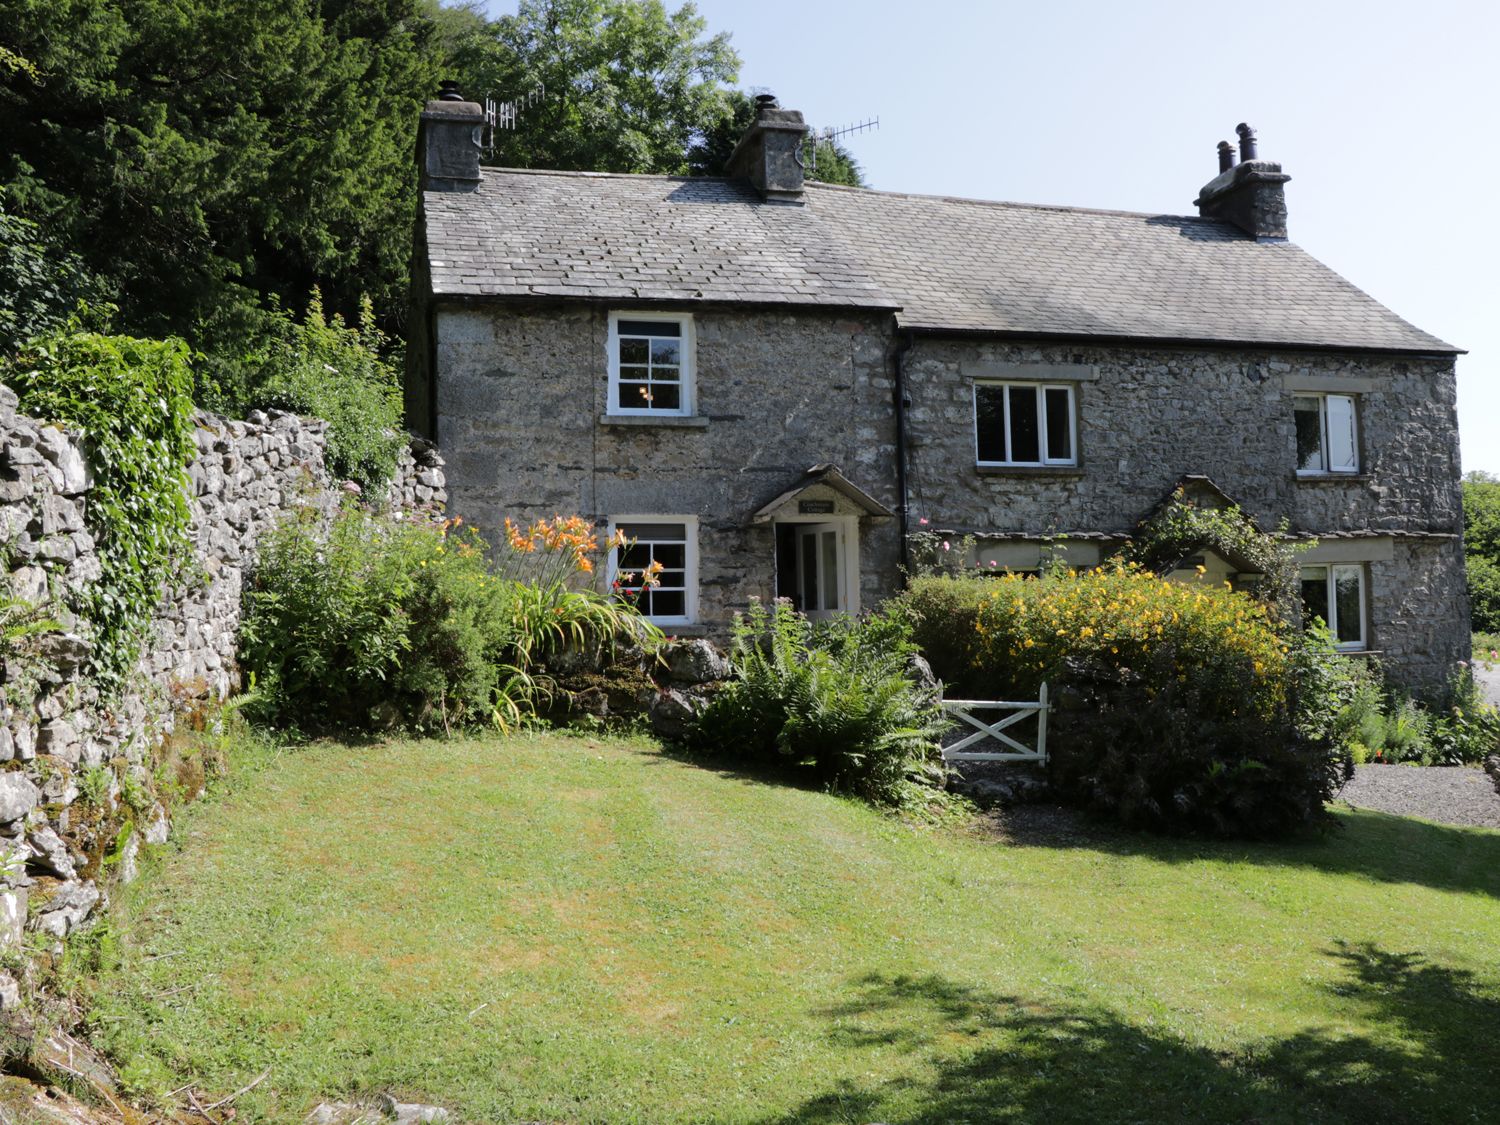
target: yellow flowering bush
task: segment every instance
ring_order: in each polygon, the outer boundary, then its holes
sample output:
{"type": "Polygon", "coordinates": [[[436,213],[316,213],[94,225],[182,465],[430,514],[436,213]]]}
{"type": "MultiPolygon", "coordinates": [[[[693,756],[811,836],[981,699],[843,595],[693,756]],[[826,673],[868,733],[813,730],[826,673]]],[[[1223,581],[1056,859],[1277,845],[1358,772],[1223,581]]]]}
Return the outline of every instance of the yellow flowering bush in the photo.
{"type": "Polygon", "coordinates": [[[1251,686],[1246,712],[1269,718],[1286,705],[1288,648],[1267,608],[1250,598],[1204,580],[1188,583],[1169,580],[1125,563],[1074,574],[1062,573],[1036,578],[1012,574],[970,579],[917,578],[900,600],[937,675],[969,697],[990,698],[1034,695],[1042,682],[1063,679],[1068,660],[1143,674],[1147,671],[1238,695],[1241,685],[1251,686]]]}
{"type": "Polygon", "coordinates": [[[1050,780],[1072,798],[1126,822],[1161,829],[1188,829],[1226,835],[1272,835],[1321,819],[1336,773],[1332,746],[1300,736],[1293,724],[1291,642],[1272,608],[1205,578],[1188,582],[1168,580],[1129,563],[1115,563],[1082,573],[1057,572],[1039,577],[918,577],[896,603],[950,698],[1034,698],[1041,683],[1047,681],[1060,705],[1052,714],[1050,780]]]}

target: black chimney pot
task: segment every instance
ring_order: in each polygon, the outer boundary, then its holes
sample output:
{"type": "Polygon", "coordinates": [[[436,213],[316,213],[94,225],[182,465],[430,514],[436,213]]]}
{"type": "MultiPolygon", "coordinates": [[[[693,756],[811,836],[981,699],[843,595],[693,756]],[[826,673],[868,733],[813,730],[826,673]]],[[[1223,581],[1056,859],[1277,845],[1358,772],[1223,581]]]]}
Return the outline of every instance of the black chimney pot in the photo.
{"type": "Polygon", "coordinates": [[[1245,123],[1241,123],[1235,127],[1239,137],[1240,157],[1241,161],[1253,161],[1258,159],[1256,135],[1254,129],[1245,123]]]}
{"type": "Polygon", "coordinates": [[[1235,153],[1234,148],[1228,141],[1220,141],[1217,147],[1220,173],[1229,171],[1235,164],[1235,153]]]}
{"type": "Polygon", "coordinates": [[[455,80],[443,80],[439,82],[440,91],[438,100],[447,101],[465,101],[459,90],[459,83],[455,80]]]}

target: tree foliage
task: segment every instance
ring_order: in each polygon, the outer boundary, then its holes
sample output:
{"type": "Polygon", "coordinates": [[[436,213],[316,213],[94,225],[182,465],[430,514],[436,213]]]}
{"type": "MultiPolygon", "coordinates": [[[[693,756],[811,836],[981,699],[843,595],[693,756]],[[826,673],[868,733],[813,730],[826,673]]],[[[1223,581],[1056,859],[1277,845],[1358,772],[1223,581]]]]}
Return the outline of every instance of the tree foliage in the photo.
{"type": "Polygon", "coordinates": [[[83,304],[97,304],[108,301],[110,294],[106,286],[87,268],[79,256],[48,237],[39,224],[8,212],[0,193],[0,356],[10,355],[25,341],[60,326],[83,304]]]}
{"type": "Polygon", "coordinates": [[[451,66],[463,92],[473,98],[513,99],[541,85],[545,98],[522,111],[516,129],[499,131],[492,162],[502,166],[643,173],[687,173],[689,147],[724,118],[729,108],[727,84],[736,78],[740,60],[725,34],[706,36],[706,23],[691,3],[669,13],[661,0],[522,0],[518,12],[477,26],[450,16],[448,26],[454,33],[451,66]]]}
{"type": "MultiPolygon", "coordinates": [[[[755,120],[754,98],[744,91],[733,91],[726,96],[723,112],[705,127],[688,152],[689,172],[694,175],[723,176],[736,144],[755,120]]],[[[803,144],[803,160],[807,179],[819,182],[859,187],[866,186],[862,171],[851,153],[836,140],[820,140],[810,134],[803,144]]]]}
{"type": "Polygon", "coordinates": [[[1476,472],[1466,475],[1462,485],[1466,560],[1474,629],[1483,632],[1500,632],[1500,481],[1484,473],[1476,472]]]}
{"type": "Polygon", "coordinates": [[[266,295],[297,300],[319,281],[336,307],[353,310],[360,292],[393,309],[404,291],[415,202],[414,133],[421,102],[433,88],[440,68],[433,28],[420,0],[258,0],[7,0],[2,11],[12,54],[32,65],[0,67],[0,173],[21,213],[58,233],[119,291],[123,326],[139,334],[185,333],[200,343],[243,330],[266,295]]]}

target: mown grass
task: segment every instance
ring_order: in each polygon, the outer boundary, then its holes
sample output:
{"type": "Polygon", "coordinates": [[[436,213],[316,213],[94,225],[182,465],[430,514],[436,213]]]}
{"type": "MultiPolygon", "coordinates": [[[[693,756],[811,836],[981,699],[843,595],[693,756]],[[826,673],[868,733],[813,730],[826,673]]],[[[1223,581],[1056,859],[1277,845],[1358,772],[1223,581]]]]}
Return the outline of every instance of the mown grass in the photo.
{"type": "Polygon", "coordinates": [[[914,829],[849,801],[667,758],[646,742],[549,737],[353,746],[322,744],[288,753],[187,818],[184,831],[119,903],[119,958],[96,988],[95,1025],[138,1088],[234,1091],[270,1066],[271,1077],[237,1102],[240,1121],[297,1121],[320,1097],[380,1090],[448,1105],[462,1120],[506,1122],[1450,1122],[1486,1119],[1500,1086],[1500,835],[1345,811],[1335,835],[1288,845],[1201,843],[1097,831],[1030,845],[1001,843],[980,829],[914,829]]]}

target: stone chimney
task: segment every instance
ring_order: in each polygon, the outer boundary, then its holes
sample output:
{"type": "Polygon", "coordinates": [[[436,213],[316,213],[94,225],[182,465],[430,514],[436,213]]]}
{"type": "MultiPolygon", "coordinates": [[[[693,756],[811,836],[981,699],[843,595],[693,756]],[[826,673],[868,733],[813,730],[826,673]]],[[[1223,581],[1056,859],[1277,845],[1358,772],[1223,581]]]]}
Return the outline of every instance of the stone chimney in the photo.
{"type": "Polygon", "coordinates": [[[1282,172],[1280,163],[1258,159],[1256,134],[1249,125],[1242,123],[1235,128],[1239,138],[1239,160],[1236,164],[1234,148],[1227,142],[1219,142],[1218,149],[1220,174],[1201,189],[1196,204],[1201,216],[1222,219],[1232,223],[1262,242],[1281,242],[1287,239],[1287,216],[1283,184],[1291,178],[1282,172]]]}
{"type": "Polygon", "coordinates": [[[756,96],[756,119],[737,145],[726,166],[727,175],[748,178],[767,201],[801,202],[803,191],[802,141],[809,130],[800,111],[782,110],[772,94],[756,96]]]}
{"type": "Polygon", "coordinates": [[[472,191],[480,181],[479,160],[485,119],[482,106],[463,98],[454,81],[443,81],[439,99],[427,102],[420,119],[417,148],[423,190],[440,191],[472,191]]]}

